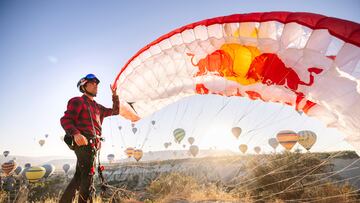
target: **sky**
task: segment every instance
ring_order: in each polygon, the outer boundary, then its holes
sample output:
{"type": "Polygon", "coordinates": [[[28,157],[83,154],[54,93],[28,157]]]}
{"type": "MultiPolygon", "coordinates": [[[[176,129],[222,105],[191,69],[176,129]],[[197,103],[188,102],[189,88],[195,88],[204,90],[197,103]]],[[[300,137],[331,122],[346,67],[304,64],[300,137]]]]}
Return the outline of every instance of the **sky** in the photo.
{"type": "MultiPolygon", "coordinates": [[[[138,50],[159,37],[181,26],[205,19],[234,14],[270,11],[294,11],[311,12],[344,19],[360,23],[360,2],[356,0],[337,1],[333,0],[271,1],[202,0],[164,1],[159,0],[145,1],[82,1],[0,0],[0,7],[0,88],[1,96],[0,105],[0,151],[10,150],[12,155],[35,156],[73,156],[71,152],[60,139],[64,132],[60,125],[59,120],[66,108],[67,101],[72,97],[81,95],[76,87],[77,81],[88,73],[95,73],[101,81],[96,101],[106,106],[111,107],[111,92],[109,87],[122,67],[138,50]],[[45,134],[49,134],[44,147],[39,147],[38,141],[45,138],[45,134]]],[[[189,136],[194,136],[200,148],[215,148],[236,151],[239,143],[246,143],[252,146],[259,145],[264,146],[264,151],[270,151],[269,146],[265,146],[268,138],[277,130],[285,126],[296,131],[306,128],[317,132],[319,145],[314,146],[315,151],[346,149],[352,149],[343,139],[341,132],[326,128],[320,121],[301,115],[287,107],[276,104],[264,104],[259,101],[251,103],[245,99],[230,99],[211,96],[204,97],[196,96],[174,104],[137,123],[138,133],[133,135],[130,122],[118,117],[106,118],[103,124],[103,134],[107,139],[103,148],[104,154],[113,153],[118,157],[123,156],[124,146],[143,147],[144,151],[155,150],[163,150],[163,142],[172,141],[172,130],[178,127],[184,128],[189,136]],[[231,127],[240,124],[244,131],[257,130],[237,140],[231,135],[231,127]],[[239,117],[246,114],[246,119],[236,124],[239,117]],[[156,121],[155,126],[150,125],[152,119],[156,121]],[[221,106],[226,107],[219,113],[221,106]],[[120,132],[117,126],[123,126],[120,132]]],[[[180,144],[172,149],[183,149],[180,144]]]]}

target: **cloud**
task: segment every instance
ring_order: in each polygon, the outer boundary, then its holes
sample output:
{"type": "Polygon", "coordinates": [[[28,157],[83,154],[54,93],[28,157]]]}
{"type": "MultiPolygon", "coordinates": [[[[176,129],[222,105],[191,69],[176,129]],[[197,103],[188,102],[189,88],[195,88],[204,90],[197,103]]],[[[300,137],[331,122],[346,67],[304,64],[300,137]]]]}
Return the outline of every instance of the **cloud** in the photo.
{"type": "Polygon", "coordinates": [[[49,56],[47,57],[49,61],[50,62],[54,64],[57,64],[58,62],[58,58],[54,56],[49,56]]]}

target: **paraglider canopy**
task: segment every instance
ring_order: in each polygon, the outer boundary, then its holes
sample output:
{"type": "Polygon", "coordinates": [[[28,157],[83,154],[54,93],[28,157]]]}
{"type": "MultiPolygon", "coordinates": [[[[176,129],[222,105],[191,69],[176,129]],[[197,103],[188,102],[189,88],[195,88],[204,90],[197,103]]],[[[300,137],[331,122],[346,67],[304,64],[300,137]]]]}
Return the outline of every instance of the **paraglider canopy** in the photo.
{"type": "Polygon", "coordinates": [[[116,88],[121,100],[120,114],[127,119],[134,121],[149,115],[169,104],[188,96],[212,94],[227,96],[245,97],[251,100],[261,100],[265,102],[275,102],[291,106],[297,111],[316,118],[323,121],[326,125],[335,127],[347,135],[347,139],[356,149],[360,150],[360,136],[357,132],[360,127],[360,108],[352,108],[360,105],[360,96],[358,88],[360,73],[358,66],[360,54],[360,38],[357,33],[360,28],[358,23],[311,13],[281,12],[265,12],[261,13],[238,14],[213,18],[193,23],[174,30],[160,37],[137,52],[121,69],[113,84],[116,88]]]}

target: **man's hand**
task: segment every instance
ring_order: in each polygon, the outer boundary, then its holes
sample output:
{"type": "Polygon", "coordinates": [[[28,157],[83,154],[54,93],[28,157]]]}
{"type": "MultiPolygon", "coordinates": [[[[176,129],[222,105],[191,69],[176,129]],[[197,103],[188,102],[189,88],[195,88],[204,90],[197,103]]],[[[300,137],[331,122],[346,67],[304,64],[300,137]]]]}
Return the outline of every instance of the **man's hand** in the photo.
{"type": "Polygon", "coordinates": [[[110,83],[110,88],[112,92],[112,95],[115,96],[117,95],[117,87],[116,86],[112,86],[110,83]]]}
{"type": "Polygon", "coordinates": [[[80,146],[88,145],[88,141],[85,136],[84,136],[80,134],[76,134],[72,137],[74,137],[74,140],[77,145],[80,146]]]}

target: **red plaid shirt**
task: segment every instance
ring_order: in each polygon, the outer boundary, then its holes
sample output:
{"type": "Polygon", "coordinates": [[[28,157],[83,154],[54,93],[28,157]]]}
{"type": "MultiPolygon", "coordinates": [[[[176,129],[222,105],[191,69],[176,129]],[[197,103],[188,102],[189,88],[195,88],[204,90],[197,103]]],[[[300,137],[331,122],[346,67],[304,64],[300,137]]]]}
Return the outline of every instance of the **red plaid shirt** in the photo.
{"type": "Polygon", "coordinates": [[[107,108],[91,100],[85,95],[84,95],[80,97],[75,97],[69,100],[66,112],[65,110],[64,115],[60,120],[61,124],[66,133],[72,136],[79,133],[85,135],[93,135],[93,128],[90,117],[88,107],[89,106],[92,117],[93,122],[95,129],[97,135],[101,136],[101,125],[104,118],[113,115],[119,115],[119,100],[118,96],[112,96],[113,104],[113,108],[107,108]]]}

